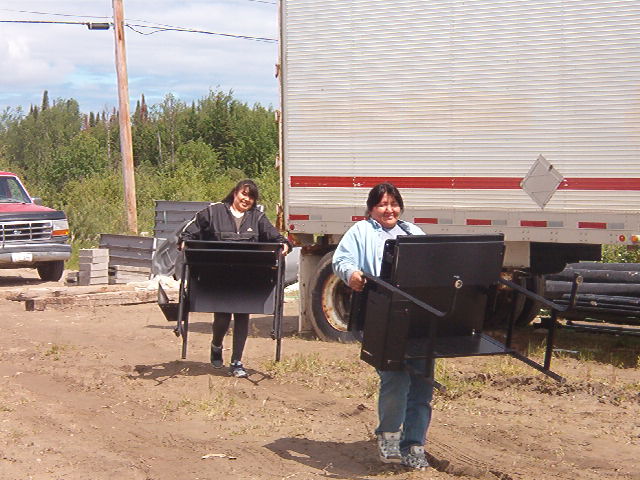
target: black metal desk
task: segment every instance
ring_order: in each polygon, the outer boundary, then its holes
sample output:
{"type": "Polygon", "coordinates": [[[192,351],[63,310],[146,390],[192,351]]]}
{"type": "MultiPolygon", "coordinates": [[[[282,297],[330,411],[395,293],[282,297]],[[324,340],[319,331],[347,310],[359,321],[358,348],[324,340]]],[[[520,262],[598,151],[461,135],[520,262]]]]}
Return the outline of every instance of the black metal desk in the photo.
{"type": "Polygon", "coordinates": [[[165,293],[160,286],[158,303],[168,320],[177,322],[174,332],[182,338],[182,359],[186,358],[189,317],[190,312],[260,313],[273,316],[272,338],[276,340],[276,362],[280,359],[281,350],[284,278],[284,257],[282,244],[258,242],[230,242],[191,240],[184,243],[184,267],[181,278],[178,303],[169,303],[165,293]]]}
{"type": "MultiPolygon", "coordinates": [[[[352,301],[350,328],[363,330],[361,358],[379,370],[400,370],[405,368],[406,360],[414,358],[432,361],[436,358],[509,354],[561,382],[561,377],[550,370],[553,341],[553,328],[549,329],[544,365],[538,364],[510,347],[514,322],[513,315],[509,322],[507,340],[504,344],[483,333],[483,327],[489,313],[488,300],[491,291],[504,285],[539,301],[552,310],[552,315],[568,308],[548,301],[511,282],[500,278],[505,247],[502,235],[430,235],[426,236],[402,236],[386,242],[384,251],[380,278],[366,275],[367,281],[364,291],[352,301]]],[[[573,298],[578,283],[577,279],[574,283],[573,298]]]]}

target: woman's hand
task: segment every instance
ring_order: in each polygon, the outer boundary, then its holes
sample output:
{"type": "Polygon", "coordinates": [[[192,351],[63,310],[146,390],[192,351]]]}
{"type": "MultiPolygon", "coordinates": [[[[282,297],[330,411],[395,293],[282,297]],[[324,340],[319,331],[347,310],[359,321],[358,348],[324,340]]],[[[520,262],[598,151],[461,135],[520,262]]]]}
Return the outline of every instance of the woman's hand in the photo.
{"type": "Polygon", "coordinates": [[[366,280],[362,271],[355,271],[351,276],[349,280],[349,287],[358,292],[362,291],[366,282],[366,280]]]}
{"type": "Polygon", "coordinates": [[[289,245],[285,243],[283,243],[283,252],[282,250],[283,255],[287,255],[289,252],[289,245]]]}

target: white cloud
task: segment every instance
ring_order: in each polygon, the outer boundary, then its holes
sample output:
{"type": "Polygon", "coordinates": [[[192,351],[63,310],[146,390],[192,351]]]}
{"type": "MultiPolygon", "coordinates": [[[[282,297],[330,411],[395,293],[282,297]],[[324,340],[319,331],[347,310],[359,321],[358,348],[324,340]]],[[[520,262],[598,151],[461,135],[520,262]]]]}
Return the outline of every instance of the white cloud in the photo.
{"type": "Polygon", "coordinates": [[[47,78],[55,82],[63,79],[73,68],[68,62],[55,59],[49,60],[39,55],[34,55],[31,46],[31,42],[28,37],[19,35],[12,37],[0,35],[0,69],[3,73],[0,77],[0,89],[5,92],[15,92],[20,89],[37,87],[41,82],[43,78],[47,78]]]}
{"type": "MultiPolygon", "coordinates": [[[[259,102],[264,105],[277,104],[277,83],[273,75],[277,54],[276,44],[193,33],[166,31],[144,36],[126,28],[126,37],[130,96],[133,104],[144,93],[149,103],[155,103],[170,92],[187,102],[205,96],[211,88],[218,87],[224,91],[233,90],[236,98],[250,103],[259,102]]],[[[44,89],[48,90],[51,98],[76,98],[84,112],[118,105],[115,76],[113,31],[89,31],[84,25],[16,24],[2,24],[0,38],[0,108],[22,106],[27,108],[32,103],[39,104],[44,89]]],[[[277,6],[245,0],[125,0],[125,16],[129,24],[149,23],[162,24],[215,32],[273,38],[277,38],[277,6]]],[[[70,21],[112,21],[111,0],[4,0],[0,6],[2,19],[70,21]],[[78,16],[71,17],[22,13],[17,10],[57,13],[78,16]]],[[[133,27],[138,31],[149,33],[148,29],[133,27]]]]}

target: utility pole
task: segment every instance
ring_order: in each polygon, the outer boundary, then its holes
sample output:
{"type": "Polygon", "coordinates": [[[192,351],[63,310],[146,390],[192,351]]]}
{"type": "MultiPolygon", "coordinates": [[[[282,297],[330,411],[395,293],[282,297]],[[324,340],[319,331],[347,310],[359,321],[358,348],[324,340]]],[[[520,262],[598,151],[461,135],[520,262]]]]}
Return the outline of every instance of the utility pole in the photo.
{"type": "Polygon", "coordinates": [[[125,206],[127,214],[127,225],[130,233],[137,234],[137,213],[134,170],[131,127],[127,69],[124,30],[124,13],[123,0],[112,0],[114,19],[115,53],[119,103],[119,124],[125,206]]]}

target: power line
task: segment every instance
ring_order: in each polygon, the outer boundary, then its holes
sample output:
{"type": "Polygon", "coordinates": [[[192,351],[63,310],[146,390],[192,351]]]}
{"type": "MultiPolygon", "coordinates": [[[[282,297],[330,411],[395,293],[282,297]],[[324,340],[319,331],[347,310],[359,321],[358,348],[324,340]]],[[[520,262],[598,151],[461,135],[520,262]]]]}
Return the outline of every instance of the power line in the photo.
{"type": "MultiPolygon", "coordinates": [[[[49,12],[34,11],[13,9],[1,8],[0,7],[0,11],[4,11],[18,13],[24,13],[42,15],[47,15],[67,17],[86,18],[92,18],[109,19],[113,17],[108,16],[79,15],[73,14],[68,14],[49,12]]],[[[246,0],[246,1],[271,5],[277,5],[277,1],[263,0],[246,0]]],[[[152,24],[161,25],[161,24],[144,20],[132,19],[130,21],[142,22],[152,24]]]]}
{"type": "Polygon", "coordinates": [[[24,20],[0,20],[0,23],[16,23],[39,24],[76,24],[87,25],[91,22],[68,21],[48,21],[28,20],[30,21],[24,20]]]}
{"type": "Polygon", "coordinates": [[[5,11],[17,13],[24,13],[42,15],[48,15],[65,17],[88,18],[92,18],[109,19],[113,17],[107,16],[97,16],[85,15],[65,14],[59,13],[45,12],[22,10],[14,10],[12,9],[0,8],[1,11],[5,11]]]}
{"type": "Polygon", "coordinates": [[[172,31],[192,33],[196,33],[219,36],[227,37],[271,43],[277,43],[278,40],[273,38],[251,36],[225,33],[194,29],[188,28],[167,26],[159,27],[147,25],[135,24],[127,24],[125,25],[137,33],[144,35],[150,35],[150,34],[168,31],[172,31]],[[155,31],[147,33],[137,31],[133,27],[153,29],[155,31]]]}
{"type": "MultiPolygon", "coordinates": [[[[127,24],[124,25],[137,33],[143,35],[148,35],[168,31],[172,31],[203,34],[255,41],[270,43],[277,43],[277,39],[265,37],[259,37],[244,35],[224,33],[202,30],[179,27],[174,27],[168,26],[160,27],[138,24],[127,24]],[[134,27],[151,29],[155,31],[146,33],[138,30],[134,27]]],[[[114,24],[108,23],[101,23],[73,21],[17,20],[0,20],[0,23],[15,23],[38,24],[64,24],[85,25],[92,29],[106,30],[114,24]]]]}

